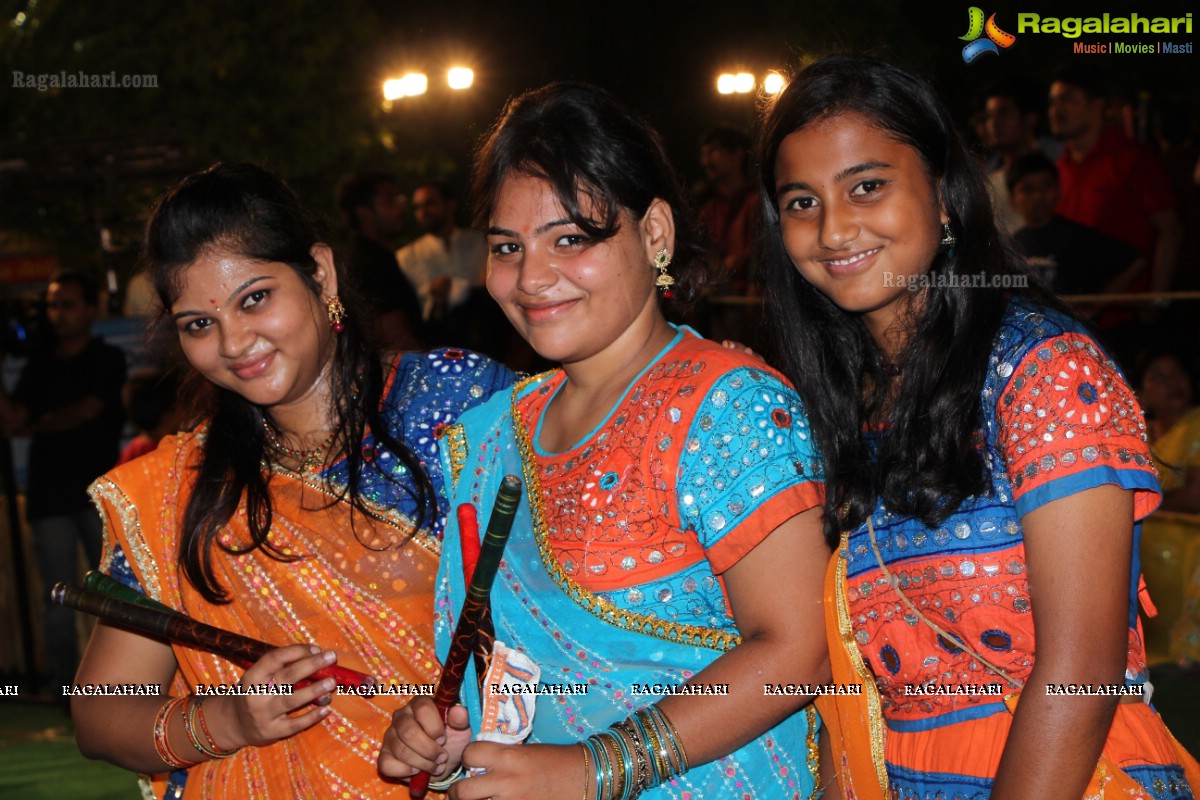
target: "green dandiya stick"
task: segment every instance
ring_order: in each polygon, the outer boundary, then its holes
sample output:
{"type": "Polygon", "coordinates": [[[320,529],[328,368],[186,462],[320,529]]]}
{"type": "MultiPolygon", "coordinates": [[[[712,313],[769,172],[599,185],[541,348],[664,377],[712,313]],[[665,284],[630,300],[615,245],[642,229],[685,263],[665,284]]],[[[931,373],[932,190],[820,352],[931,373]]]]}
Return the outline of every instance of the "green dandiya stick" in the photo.
{"type": "MultiPolygon", "coordinates": [[[[472,655],[482,619],[489,613],[489,597],[521,497],[522,483],[518,477],[510,474],[503,478],[483,540],[480,554],[473,573],[436,691],[434,701],[443,719],[457,702],[464,678],[466,666],[472,655]]],[[[426,794],[430,777],[428,773],[420,772],[410,780],[409,791],[412,800],[421,800],[426,794]]]]}
{"type": "Polygon", "coordinates": [[[84,588],[104,594],[108,596],[144,607],[182,616],[180,613],[97,570],[92,570],[86,573],[83,584],[84,588]]]}

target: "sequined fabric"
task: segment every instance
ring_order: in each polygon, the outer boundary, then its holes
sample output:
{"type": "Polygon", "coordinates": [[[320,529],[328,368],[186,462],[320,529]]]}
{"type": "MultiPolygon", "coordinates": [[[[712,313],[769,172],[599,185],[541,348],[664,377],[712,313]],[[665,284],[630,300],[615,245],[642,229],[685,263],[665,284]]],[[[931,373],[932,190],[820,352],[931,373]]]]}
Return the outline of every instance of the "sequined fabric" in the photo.
{"type": "MultiPolygon", "coordinates": [[[[586,693],[538,698],[532,742],[573,743],[628,716],[635,708],[659,700],[662,689],[639,693],[638,688],[686,683],[738,641],[719,576],[782,522],[822,501],[819,464],[800,401],[775,373],[739,355],[683,331],[626,390],[605,421],[567,453],[534,453],[541,412],[563,380],[562,374],[518,386],[510,403],[499,396],[461,419],[469,450],[451,500],[489,508],[503,474],[525,476],[529,502],[521,504],[490,599],[497,638],[541,665],[543,682],[586,684],[586,693]]],[[[645,800],[724,798],[806,798],[814,793],[818,723],[810,706],[733,752],[644,793],[645,800]]],[[[457,526],[451,519],[438,575],[436,624],[440,650],[446,648],[465,594],[457,526]]],[[[466,690],[462,699],[476,720],[480,712],[477,693],[466,690]]]]}
{"type": "MultiPolygon", "coordinates": [[[[362,483],[371,514],[350,516],[346,502],[333,502],[346,477],[344,462],[329,467],[330,487],[316,477],[276,472],[270,482],[274,512],[271,542],[301,559],[290,563],[274,560],[259,551],[238,556],[216,555],[217,577],[237,601],[220,607],[205,602],[175,569],[177,533],[188,498],[190,476],[203,448],[203,432],[166,438],[157,451],[104,476],[91,490],[106,520],[106,548],[102,569],[168,604],[212,624],[273,643],[312,642],[338,652],[340,664],[377,676],[384,685],[433,683],[439,668],[433,645],[431,596],[445,513],[441,505],[428,530],[412,532],[413,501],[408,489],[411,479],[395,457],[368,437],[362,444],[367,461],[362,483]]],[[[187,772],[186,798],[391,798],[408,796],[403,788],[381,781],[374,766],[380,740],[394,709],[407,701],[405,696],[362,697],[342,695],[335,698],[332,715],[318,726],[265,748],[244,748],[235,757],[194,767],[187,772]]],[[[389,428],[419,454],[439,492],[443,481],[433,430],[512,381],[507,370],[474,353],[444,350],[407,356],[397,361],[382,408],[389,428]]],[[[171,694],[187,692],[197,683],[237,683],[243,670],[215,656],[175,647],[180,669],[171,694]]],[[[218,536],[229,545],[244,542],[248,536],[244,510],[218,536]]]]}
{"type": "MultiPolygon", "coordinates": [[[[939,635],[905,604],[879,568],[865,525],[849,537],[846,590],[854,637],[879,686],[886,723],[889,777],[902,798],[986,798],[1011,720],[1002,697],[1012,689],[959,645],[964,643],[1020,682],[1028,679],[1036,649],[1021,522],[1022,515],[1053,500],[1103,484],[1115,484],[1135,492],[1135,519],[1145,517],[1158,502],[1158,487],[1148,453],[1141,410],[1116,367],[1073,321],[1051,312],[1014,303],[997,333],[982,397],[979,443],[991,480],[988,493],[966,500],[943,524],[931,530],[917,520],[892,514],[881,503],[871,517],[881,555],[904,595],[948,636],[939,635]],[[906,688],[923,685],[956,688],[997,685],[996,694],[914,694],[906,688]]],[[[1126,682],[1145,682],[1146,664],[1136,613],[1137,562],[1130,583],[1130,624],[1126,682]]],[[[1155,750],[1136,750],[1133,763],[1155,762],[1155,750]]],[[[1181,777],[1177,768],[1156,767],[1167,781],[1181,777]]],[[[1149,731],[1157,723],[1139,718],[1130,724],[1149,731]]],[[[1118,724],[1130,716],[1123,709],[1118,724]]]]}
{"type": "Polygon", "coordinates": [[[721,349],[697,337],[683,336],[670,354],[640,375],[598,429],[567,452],[549,455],[536,445],[544,409],[565,381],[560,371],[520,402],[520,412],[531,429],[544,499],[545,517],[552,549],[563,571],[580,585],[621,606],[671,620],[733,630],[719,575],[787,518],[817,503],[821,472],[799,397],[771,372],[721,357],[721,349]]]}

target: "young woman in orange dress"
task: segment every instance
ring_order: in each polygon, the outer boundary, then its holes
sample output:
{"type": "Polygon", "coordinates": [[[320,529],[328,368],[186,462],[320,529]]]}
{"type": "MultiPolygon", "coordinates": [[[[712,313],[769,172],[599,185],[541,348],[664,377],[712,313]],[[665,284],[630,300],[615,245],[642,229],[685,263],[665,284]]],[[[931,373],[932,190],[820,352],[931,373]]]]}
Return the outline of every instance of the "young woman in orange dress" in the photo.
{"type": "Polygon", "coordinates": [[[449,349],[381,360],[362,338],[364,322],[342,288],[332,252],[293,193],[280,180],[253,165],[219,165],[190,177],[162,197],[147,227],[146,254],[158,293],[194,374],[195,397],[205,401],[199,424],[163,441],[154,452],[106,474],[90,489],[106,523],[103,570],[158,601],[209,624],[279,645],[247,669],[215,655],[98,624],[76,679],[81,683],[159,686],[160,697],[73,697],[72,711],[81,751],[154,778],[154,796],[198,798],[394,798],[408,793],[375,770],[380,734],[403,695],[337,694],[330,678],[285,693],[231,694],[240,687],[289,687],[334,663],[374,676],[384,689],[399,691],[437,679],[431,607],[443,519],[436,500],[442,477],[434,445],[439,431],[461,412],[512,381],[508,371],[474,354],[449,349]]]}

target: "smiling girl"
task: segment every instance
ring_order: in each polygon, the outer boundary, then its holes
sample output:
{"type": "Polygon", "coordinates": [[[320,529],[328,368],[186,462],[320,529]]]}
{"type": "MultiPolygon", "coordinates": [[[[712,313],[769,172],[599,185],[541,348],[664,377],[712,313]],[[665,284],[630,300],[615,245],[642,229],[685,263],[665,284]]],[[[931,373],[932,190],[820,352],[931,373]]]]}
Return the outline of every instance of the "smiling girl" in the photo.
{"type": "Polygon", "coordinates": [[[191,176],[162,197],[146,229],[146,256],[158,292],[193,371],[193,395],[203,412],[196,427],[163,440],[157,450],[103,476],[90,490],[105,519],[105,550],[100,569],[158,601],[210,624],[280,645],[246,670],[217,656],[143,637],[105,624],[97,625],[76,680],[80,683],[136,683],[159,686],[163,697],[73,697],[72,711],[82,752],[158,777],[154,796],[213,798],[296,798],[393,797],[405,790],[380,779],[374,767],[379,730],[385,726],[398,697],[333,696],[332,680],[322,680],[288,694],[196,697],[197,686],[289,686],[335,661],[391,684],[425,684],[436,677],[431,610],[442,516],[436,505],[442,470],[433,450],[434,430],[511,380],[507,371],[474,354],[450,350],[381,359],[364,341],[353,303],[341,293],[334,256],[293,193],[277,178],[252,165],[228,164],[191,176]]]}
{"type": "Polygon", "coordinates": [[[940,101],[922,80],[871,58],[823,58],[801,72],[770,110],[762,138],[762,182],[768,200],[762,269],[783,369],[805,396],[826,464],[825,530],[837,553],[827,573],[826,603],[835,680],[864,679],[867,695],[818,704],[833,736],[840,782],[846,796],[920,798],[1076,798],[1108,788],[1124,797],[1190,797],[1180,752],[1149,703],[1145,658],[1137,615],[1139,523],[1160,501],[1140,409],[1120,372],[1078,322],[1036,289],[1004,291],[994,287],[1022,284],[1018,261],[996,229],[985,183],[940,101]],[[1061,695],[1059,687],[1103,687],[1104,696],[1061,695]],[[961,278],[981,272],[985,286],[961,278]]]}
{"type": "MultiPolygon", "coordinates": [[[[656,286],[671,279],[683,294],[693,289],[703,266],[677,179],[653,130],[595,87],[555,84],[513,100],[485,142],[476,165],[476,197],[490,246],[487,287],[517,329],[543,357],[561,362],[561,369],[522,382],[511,395],[499,395],[461,423],[465,432],[453,502],[489,503],[506,472],[524,475],[527,488],[490,601],[497,639],[541,668],[541,686],[579,682],[585,693],[538,697],[528,744],[467,743],[467,712],[457,707],[446,727],[428,700],[398,713],[380,756],[383,773],[405,778],[421,768],[443,778],[460,764],[487,772],[456,784],[457,798],[744,798],[809,798],[816,785],[817,723],[803,696],[767,693],[765,685],[820,683],[828,676],[821,621],[820,576],[829,553],[820,530],[820,466],[799,396],[763,363],[671,326],[662,316],[656,286]]],[[[445,646],[465,593],[455,527],[449,535],[439,578],[439,641],[445,646]]],[[[472,729],[495,717],[496,698],[479,699],[471,689],[464,694],[472,729]]]]}

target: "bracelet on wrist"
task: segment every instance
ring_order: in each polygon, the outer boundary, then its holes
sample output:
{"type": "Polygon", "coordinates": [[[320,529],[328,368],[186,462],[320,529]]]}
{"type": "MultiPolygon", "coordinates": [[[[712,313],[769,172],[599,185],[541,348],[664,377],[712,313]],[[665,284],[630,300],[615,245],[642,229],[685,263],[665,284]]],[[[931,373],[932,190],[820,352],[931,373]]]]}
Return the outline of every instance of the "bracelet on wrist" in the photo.
{"type": "Polygon", "coordinates": [[[440,781],[429,781],[428,788],[434,791],[443,792],[447,790],[455,783],[462,778],[464,770],[461,763],[456,769],[440,781]]]}
{"type": "Polygon", "coordinates": [[[209,730],[203,715],[203,704],[206,698],[202,697],[193,699],[184,716],[185,731],[192,745],[196,751],[212,759],[222,759],[232,757],[241,748],[236,748],[232,750],[222,750],[216,744],[209,730]]]}
{"type": "MultiPolygon", "coordinates": [[[[161,708],[156,716],[153,727],[153,741],[156,752],[162,761],[174,769],[187,769],[200,763],[196,761],[189,761],[179,756],[171,746],[169,739],[169,730],[170,718],[175,711],[195,697],[189,694],[169,699],[161,708]]],[[[186,726],[186,716],[184,720],[186,726]]]]}

